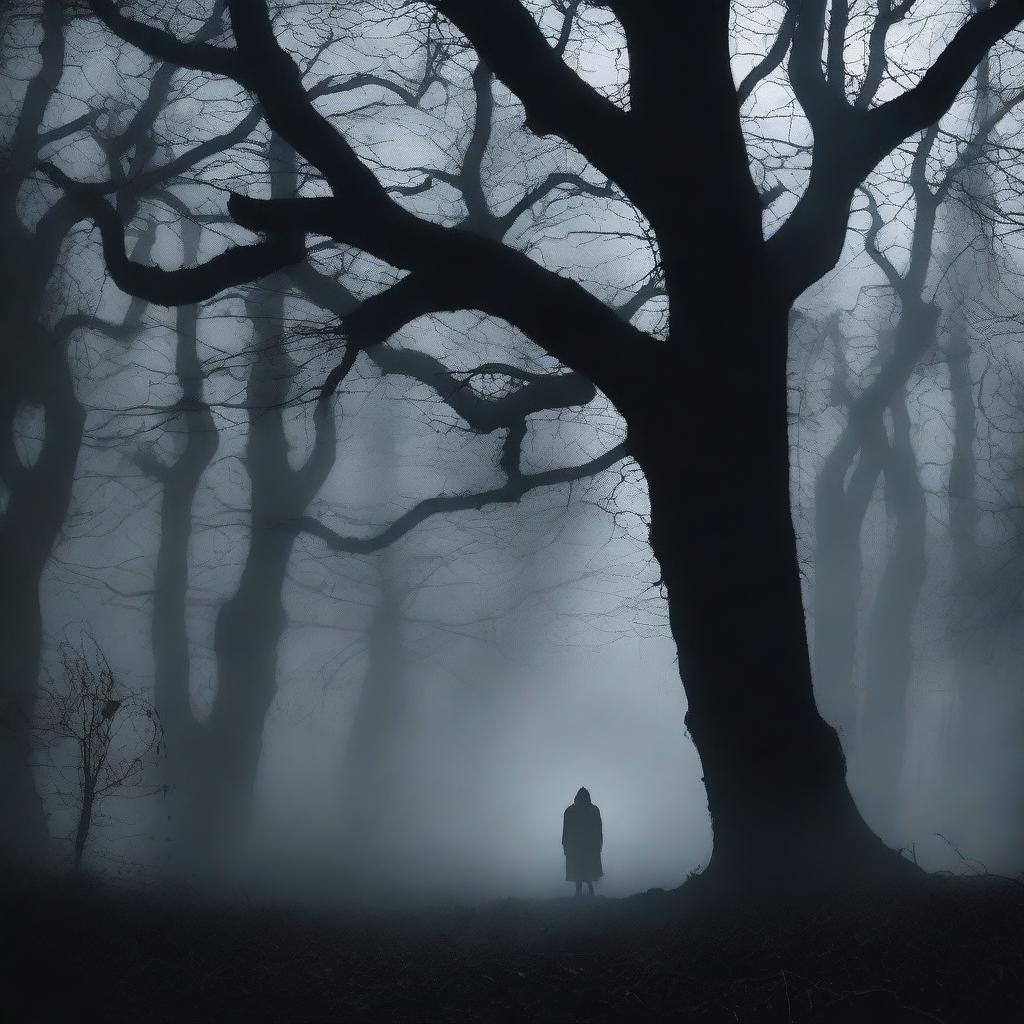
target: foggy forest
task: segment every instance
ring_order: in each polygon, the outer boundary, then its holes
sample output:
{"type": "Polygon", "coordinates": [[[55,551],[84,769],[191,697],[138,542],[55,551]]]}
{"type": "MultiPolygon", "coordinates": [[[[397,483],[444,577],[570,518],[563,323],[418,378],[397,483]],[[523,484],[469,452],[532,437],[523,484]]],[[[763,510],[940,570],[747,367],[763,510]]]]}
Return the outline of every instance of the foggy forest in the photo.
{"type": "Polygon", "coordinates": [[[7,1006],[14,1020],[1015,1020],[1024,985],[1024,1],[991,0],[1,0],[0,5],[0,846],[7,1006]]]}

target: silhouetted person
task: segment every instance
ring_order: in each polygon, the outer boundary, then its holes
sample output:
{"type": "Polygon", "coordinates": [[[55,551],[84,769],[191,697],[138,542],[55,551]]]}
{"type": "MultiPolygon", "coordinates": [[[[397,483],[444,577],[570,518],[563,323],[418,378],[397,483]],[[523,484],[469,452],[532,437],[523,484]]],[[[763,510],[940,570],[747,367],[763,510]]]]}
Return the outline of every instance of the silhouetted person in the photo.
{"type": "Polygon", "coordinates": [[[602,823],[599,808],[591,802],[590,794],[586,788],[580,787],[572,804],[566,809],[563,816],[562,844],[566,860],[566,880],[575,882],[575,894],[578,898],[582,893],[582,883],[587,882],[589,897],[594,895],[593,882],[603,876],[601,857],[603,841],[602,823]]]}

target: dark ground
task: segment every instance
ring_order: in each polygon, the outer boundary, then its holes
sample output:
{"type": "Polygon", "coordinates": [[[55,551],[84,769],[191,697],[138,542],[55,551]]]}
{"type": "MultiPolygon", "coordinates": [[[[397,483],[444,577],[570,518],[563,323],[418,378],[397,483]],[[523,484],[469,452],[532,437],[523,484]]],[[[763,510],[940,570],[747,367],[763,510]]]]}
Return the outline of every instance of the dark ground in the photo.
{"type": "Polygon", "coordinates": [[[671,894],[659,891],[625,900],[526,902],[510,900],[472,909],[334,914],[242,904],[204,903],[193,897],[34,877],[8,880],[0,897],[3,984],[0,1022],[41,1022],[406,1021],[812,1021],[838,1024],[937,1021],[982,1023],[1024,1020],[1024,883],[991,877],[970,879],[930,878],[917,884],[849,890],[822,898],[738,900],[692,883],[671,894]]]}

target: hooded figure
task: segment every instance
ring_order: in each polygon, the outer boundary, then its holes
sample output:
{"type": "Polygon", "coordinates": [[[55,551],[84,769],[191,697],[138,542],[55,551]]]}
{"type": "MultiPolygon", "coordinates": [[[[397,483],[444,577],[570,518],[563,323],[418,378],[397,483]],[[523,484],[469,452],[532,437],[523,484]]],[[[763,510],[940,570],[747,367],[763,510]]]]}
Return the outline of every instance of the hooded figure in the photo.
{"type": "Polygon", "coordinates": [[[593,895],[593,882],[603,876],[601,857],[603,841],[602,821],[598,807],[592,803],[588,789],[581,787],[575,797],[573,804],[566,809],[563,816],[562,844],[566,860],[566,880],[576,882],[576,896],[582,895],[582,882],[588,883],[589,895],[593,895]]]}

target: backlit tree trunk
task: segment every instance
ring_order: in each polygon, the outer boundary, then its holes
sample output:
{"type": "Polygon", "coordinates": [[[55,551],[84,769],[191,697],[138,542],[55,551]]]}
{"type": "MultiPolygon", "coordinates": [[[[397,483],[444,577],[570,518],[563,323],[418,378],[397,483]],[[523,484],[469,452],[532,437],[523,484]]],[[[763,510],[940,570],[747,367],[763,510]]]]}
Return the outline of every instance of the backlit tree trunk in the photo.
{"type": "Polygon", "coordinates": [[[688,704],[686,725],[701,758],[715,838],[711,869],[735,876],[801,877],[875,869],[888,853],[863,822],[847,790],[844,758],[835,730],[822,719],[814,702],[789,491],[789,453],[786,396],[786,310],[776,308],[775,316],[731,324],[731,333],[757,329],[762,340],[756,366],[730,394],[728,416],[717,416],[717,397],[698,387],[686,389],[683,396],[658,394],[658,382],[652,380],[648,414],[628,416],[631,444],[648,480],[652,512],[651,543],[663,576],[688,704]],[[677,446],[665,446],[665,436],[678,438],[677,446]],[[702,429],[713,420],[716,430],[702,429]]]}

